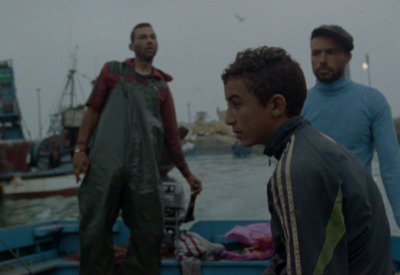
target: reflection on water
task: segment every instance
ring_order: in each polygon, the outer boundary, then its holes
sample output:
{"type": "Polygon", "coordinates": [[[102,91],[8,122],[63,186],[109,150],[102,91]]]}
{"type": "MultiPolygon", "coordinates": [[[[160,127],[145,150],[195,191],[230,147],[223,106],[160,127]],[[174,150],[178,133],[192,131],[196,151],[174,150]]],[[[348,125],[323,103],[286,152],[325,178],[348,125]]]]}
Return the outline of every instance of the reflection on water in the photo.
{"type": "Polygon", "coordinates": [[[76,196],[69,197],[55,196],[46,198],[30,199],[10,200],[6,199],[1,201],[0,212],[0,226],[3,227],[51,220],[68,219],[79,219],[77,199],[76,196]]]}
{"type": "MultiPolygon", "coordinates": [[[[246,158],[235,158],[230,155],[198,156],[190,157],[187,160],[192,171],[203,183],[203,191],[196,201],[194,216],[196,220],[243,219],[270,219],[267,207],[266,184],[273,171],[275,163],[274,159],[269,167],[269,158],[262,155],[254,154],[246,158]]],[[[0,227],[31,223],[50,220],[75,220],[79,218],[78,206],[76,196],[66,197],[55,196],[47,198],[36,199],[6,200],[1,201],[0,210],[0,227]]],[[[373,168],[373,175],[384,196],[385,204],[388,210],[388,215],[391,226],[392,233],[400,236],[400,231],[395,224],[392,212],[381,183],[377,162],[374,159],[373,168]]],[[[189,193],[188,185],[176,168],[170,172],[169,176],[182,184],[187,198],[189,193]]],[[[182,228],[188,227],[192,224],[189,223],[182,228]]]]}
{"type": "MultiPolygon", "coordinates": [[[[203,156],[194,156],[187,159],[189,165],[192,171],[203,183],[203,193],[196,199],[195,216],[196,220],[205,219],[265,219],[269,217],[266,202],[266,184],[273,167],[268,167],[268,158],[261,155],[254,155],[247,158],[233,158],[230,154],[225,155],[203,156]]],[[[33,199],[11,200],[6,199],[1,202],[0,217],[0,226],[3,227],[50,220],[79,219],[79,214],[76,196],[69,197],[55,196],[54,197],[33,199]]],[[[185,198],[189,198],[189,190],[188,185],[177,169],[170,171],[169,176],[182,184],[185,192],[185,198]]]]}

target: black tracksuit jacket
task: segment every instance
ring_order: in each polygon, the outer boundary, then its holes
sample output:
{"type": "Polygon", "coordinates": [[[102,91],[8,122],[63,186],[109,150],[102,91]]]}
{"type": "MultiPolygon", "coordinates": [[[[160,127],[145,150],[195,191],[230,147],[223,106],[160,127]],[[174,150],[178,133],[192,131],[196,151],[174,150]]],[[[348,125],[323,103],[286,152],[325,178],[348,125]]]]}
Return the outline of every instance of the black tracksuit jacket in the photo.
{"type": "Polygon", "coordinates": [[[313,129],[303,117],[295,117],[282,125],[274,131],[265,148],[264,154],[278,158],[278,164],[268,184],[267,191],[269,208],[271,215],[272,229],[276,251],[276,258],[272,259],[266,274],[358,274],[393,274],[393,266],[390,250],[390,231],[385,209],[381,195],[370,173],[360,160],[348,150],[323,134],[313,129]]]}

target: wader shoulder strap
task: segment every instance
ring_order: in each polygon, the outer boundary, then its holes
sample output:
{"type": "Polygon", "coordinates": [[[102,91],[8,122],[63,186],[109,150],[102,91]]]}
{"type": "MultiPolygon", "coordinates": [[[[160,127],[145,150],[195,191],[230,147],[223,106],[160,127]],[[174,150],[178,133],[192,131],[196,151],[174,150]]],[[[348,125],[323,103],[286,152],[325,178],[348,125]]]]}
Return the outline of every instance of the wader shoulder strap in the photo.
{"type": "Polygon", "coordinates": [[[123,67],[124,67],[123,64],[124,63],[118,62],[119,68],[120,78],[120,82],[124,82],[124,76],[123,78],[124,74],[123,67]]]}
{"type": "MultiPolygon", "coordinates": [[[[110,61],[108,64],[110,73],[119,74],[120,76],[120,82],[124,81],[123,75],[129,75],[136,74],[133,68],[129,66],[128,66],[123,62],[114,61],[110,61]]],[[[168,87],[167,82],[158,78],[150,78],[149,83],[153,86],[154,86],[163,91],[168,91],[168,87]]]]}
{"type": "Polygon", "coordinates": [[[164,80],[156,79],[155,80],[154,78],[150,80],[149,83],[161,90],[163,91],[167,91],[168,90],[168,86],[166,82],[164,80]]]}
{"type": "Polygon", "coordinates": [[[127,65],[123,62],[114,61],[110,61],[109,63],[108,61],[109,72],[114,74],[118,74],[120,75],[120,79],[122,82],[123,78],[122,75],[130,75],[135,74],[135,73],[134,69],[129,66],[125,66],[127,65]]]}

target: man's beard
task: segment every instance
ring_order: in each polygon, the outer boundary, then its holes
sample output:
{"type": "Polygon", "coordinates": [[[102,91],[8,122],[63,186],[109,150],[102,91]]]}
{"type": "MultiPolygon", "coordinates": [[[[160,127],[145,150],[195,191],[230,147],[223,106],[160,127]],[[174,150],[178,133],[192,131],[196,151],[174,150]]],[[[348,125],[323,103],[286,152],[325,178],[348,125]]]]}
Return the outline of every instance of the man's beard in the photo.
{"type": "Polygon", "coordinates": [[[325,75],[320,76],[320,75],[317,68],[317,72],[315,74],[317,78],[320,82],[329,83],[333,82],[341,78],[342,77],[344,72],[342,70],[340,71],[336,71],[336,72],[329,68],[328,69],[333,73],[329,76],[325,76],[325,75]]]}
{"type": "Polygon", "coordinates": [[[152,62],[154,58],[154,56],[149,56],[144,55],[141,59],[146,62],[152,62]]]}
{"type": "Polygon", "coordinates": [[[156,54],[156,50],[154,53],[150,54],[151,53],[147,53],[144,51],[136,51],[136,58],[142,61],[152,63],[155,56],[156,54]]]}

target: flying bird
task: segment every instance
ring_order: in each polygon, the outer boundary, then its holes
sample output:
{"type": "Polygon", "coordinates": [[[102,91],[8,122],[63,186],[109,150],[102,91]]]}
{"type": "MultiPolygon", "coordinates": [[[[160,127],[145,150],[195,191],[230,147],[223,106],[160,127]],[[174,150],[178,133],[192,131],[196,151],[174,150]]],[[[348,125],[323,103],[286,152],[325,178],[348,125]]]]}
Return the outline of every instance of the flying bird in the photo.
{"type": "Polygon", "coordinates": [[[240,21],[238,22],[243,22],[245,19],[245,17],[241,17],[239,14],[235,14],[235,17],[240,21]]]}

